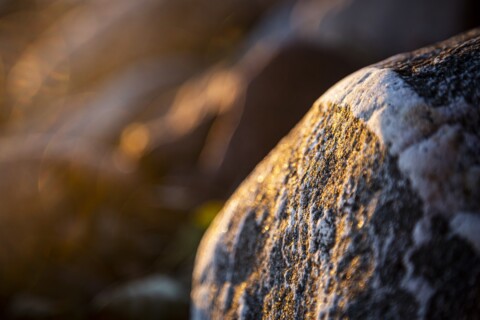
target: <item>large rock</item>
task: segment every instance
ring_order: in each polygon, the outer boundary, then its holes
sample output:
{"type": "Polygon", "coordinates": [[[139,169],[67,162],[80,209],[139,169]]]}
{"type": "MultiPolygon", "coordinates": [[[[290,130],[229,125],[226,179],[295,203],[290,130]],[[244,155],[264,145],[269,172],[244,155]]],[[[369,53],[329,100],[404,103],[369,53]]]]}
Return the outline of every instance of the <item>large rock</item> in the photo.
{"type": "Polygon", "coordinates": [[[193,319],[275,319],[376,318],[399,319],[428,318],[463,319],[480,317],[480,129],[480,28],[429,48],[397,56],[352,74],[324,94],[300,123],[259,165],[233,196],[207,232],[198,251],[193,282],[193,319]]]}

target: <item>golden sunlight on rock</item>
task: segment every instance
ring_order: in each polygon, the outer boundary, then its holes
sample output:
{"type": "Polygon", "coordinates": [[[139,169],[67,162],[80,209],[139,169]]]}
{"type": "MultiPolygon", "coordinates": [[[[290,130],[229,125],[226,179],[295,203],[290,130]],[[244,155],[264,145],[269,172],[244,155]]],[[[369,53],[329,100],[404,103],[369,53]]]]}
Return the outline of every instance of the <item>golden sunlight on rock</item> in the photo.
{"type": "MultiPolygon", "coordinates": [[[[227,260],[240,268],[222,289],[215,304],[231,299],[236,307],[249,299],[250,282],[262,283],[261,270],[244,279],[254,247],[252,229],[263,235],[273,234],[272,242],[288,234],[282,254],[291,264],[299,251],[334,249],[330,258],[338,261],[356,241],[349,233],[369,229],[377,204],[373,198],[362,199],[359,216],[342,222],[331,211],[315,208],[308,212],[303,202],[292,212],[287,193],[278,193],[287,183],[291,195],[302,193],[295,183],[317,183],[305,170],[320,172],[326,166],[332,176],[321,180],[322,201],[330,206],[350,207],[336,198],[351,190],[349,177],[353,176],[366,185],[375,182],[364,166],[379,167],[385,162],[365,150],[378,147],[364,137],[350,112],[323,112],[332,122],[322,128],[312,122],[301,134],[303,141],[300,145],[282,138],[294,127],[320,95],[346,75],[391,53],[432,42],[470,27],[473,17],[460,14],[463,4],[474,0],[351,0],[0,0],[0,246],[0,319],[157,320],[187,320],[193,307],[190,298],[195,255],[201,238],[213,221],[227,238],[234,226],[247,229],[229,242],[245,241],[246,249],[241,252],[228,248],[237,257],[227,260]],[[250,188],[240,188],[241,196],[228,201],[234,191],[276,144],[283,152],[271,154],[272,166],[250,179],[250,188]],[[217,217],[236,207],[237,220],[251,201],[259,204],[259,210],[246,213],[246,219],[232,225],[218,223],[217,217]],[[298,229],[303,238],[308,231],[323,235],[319,241],[304,240],[294,249],[295,223],[311,214],[309,227],[298,229]],[[276,215],[288,217],[289,229],[283,230],[267,221],[276,215]],[[315,157],[311,167],[303,168],[301,158],[315,157]],[[308,146],[312,148],[290,156],[291,150],[308,146]],[[321,224],[311,222],[321,215],[326,220],[321,224]],[[231,295],[228,286],[238,286],[238,291],[231,295]],[[336,234],[327,228],[336,223],[336,234]],[[314,144],[309,137],[319,137],[314,144]]],[[[375,274],[368,262],[359,255],[325,271],[333,279],[339,273],[346,278],[336,286],[327,283],[303,288],[309,290],[331,289],[340,294],[342,287],[362,291],[375,274]]],[[[293,313],[294,293],[287,288],[267,292],[272,300],[258,306],[284,306],[293,313]]],[[[406,114],[416,120],[423,115],[426,130],[433,117],[423,112],[406,114]]],[[[476,171],[470,172],[468,188],[474,190],[477,180],[476,171]]],[[[306,263],[303,274],[313,280],[317,276],[306,263]]],[[[286,273],[292,279],[291,288],[304,276],[286,273]]],[[[231,312],[224,319],[237,317],[231,312]]]]}
{"type": "Polygon", "coordinates": [[[480,182],[480,133],[478,129],[480,122],[480,27],[432,46],[393,57],[355,72],[326,91],[294,129],[261,161],[228,201],[203,238],[197,253],[192,292],[193,308],[191,320],[221,319],[479,319],[480,250],[478,232],[480,228],[480,183],[470,189],[465,188],[473,175],[480,182]]]}

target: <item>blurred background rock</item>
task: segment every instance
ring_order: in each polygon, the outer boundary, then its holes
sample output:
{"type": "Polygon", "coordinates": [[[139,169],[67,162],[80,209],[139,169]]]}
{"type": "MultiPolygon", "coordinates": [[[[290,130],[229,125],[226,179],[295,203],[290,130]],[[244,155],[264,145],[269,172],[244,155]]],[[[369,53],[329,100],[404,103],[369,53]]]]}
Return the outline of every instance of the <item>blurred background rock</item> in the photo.
{"type": "Polygon", "coordinates": [[[321,93],[345,75],[376,60],[441,40],[478,24],[479,6],[475,0],[307,0],[301,1],[247,0],[1,0],[0,8],[0,319],[187,319],[190,279],[197,244],[203,232],[228,197],[256,164],[302,116],[321,93]]]}

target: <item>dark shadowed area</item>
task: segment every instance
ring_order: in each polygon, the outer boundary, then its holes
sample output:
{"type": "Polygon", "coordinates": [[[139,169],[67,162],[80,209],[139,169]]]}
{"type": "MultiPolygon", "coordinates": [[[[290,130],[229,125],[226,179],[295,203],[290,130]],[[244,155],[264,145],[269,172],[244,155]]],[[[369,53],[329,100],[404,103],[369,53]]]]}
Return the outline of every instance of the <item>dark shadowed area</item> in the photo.
{"type": "Polygon", "coordinates": [[[294,0],[0,0],[0,319],[188,319],[192,270],[198,244],[205,230],[231,194],[256,165],[303,116],[317,98],[328,88],[353,71],[394,54],[419,48],[478,25],[480,13],[477,0],[294,0]]]}

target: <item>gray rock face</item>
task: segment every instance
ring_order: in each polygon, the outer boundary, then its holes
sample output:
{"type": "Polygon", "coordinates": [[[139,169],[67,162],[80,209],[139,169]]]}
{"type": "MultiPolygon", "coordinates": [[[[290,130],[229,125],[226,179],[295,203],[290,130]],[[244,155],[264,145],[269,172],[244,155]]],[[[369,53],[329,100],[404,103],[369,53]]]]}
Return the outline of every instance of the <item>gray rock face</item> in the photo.
{"type": "Polygon", "coordinates": [[[325,319],[338,318],[371,319],[468,319],[480,317],[480,125],[480,31],[478,29],[428,48],[398,56],[361,70],[344,79],[324,94],[300,123],[257,167],[232,197],[206,234],[198,251],[193,283],[193,319],[325,319]]]}

